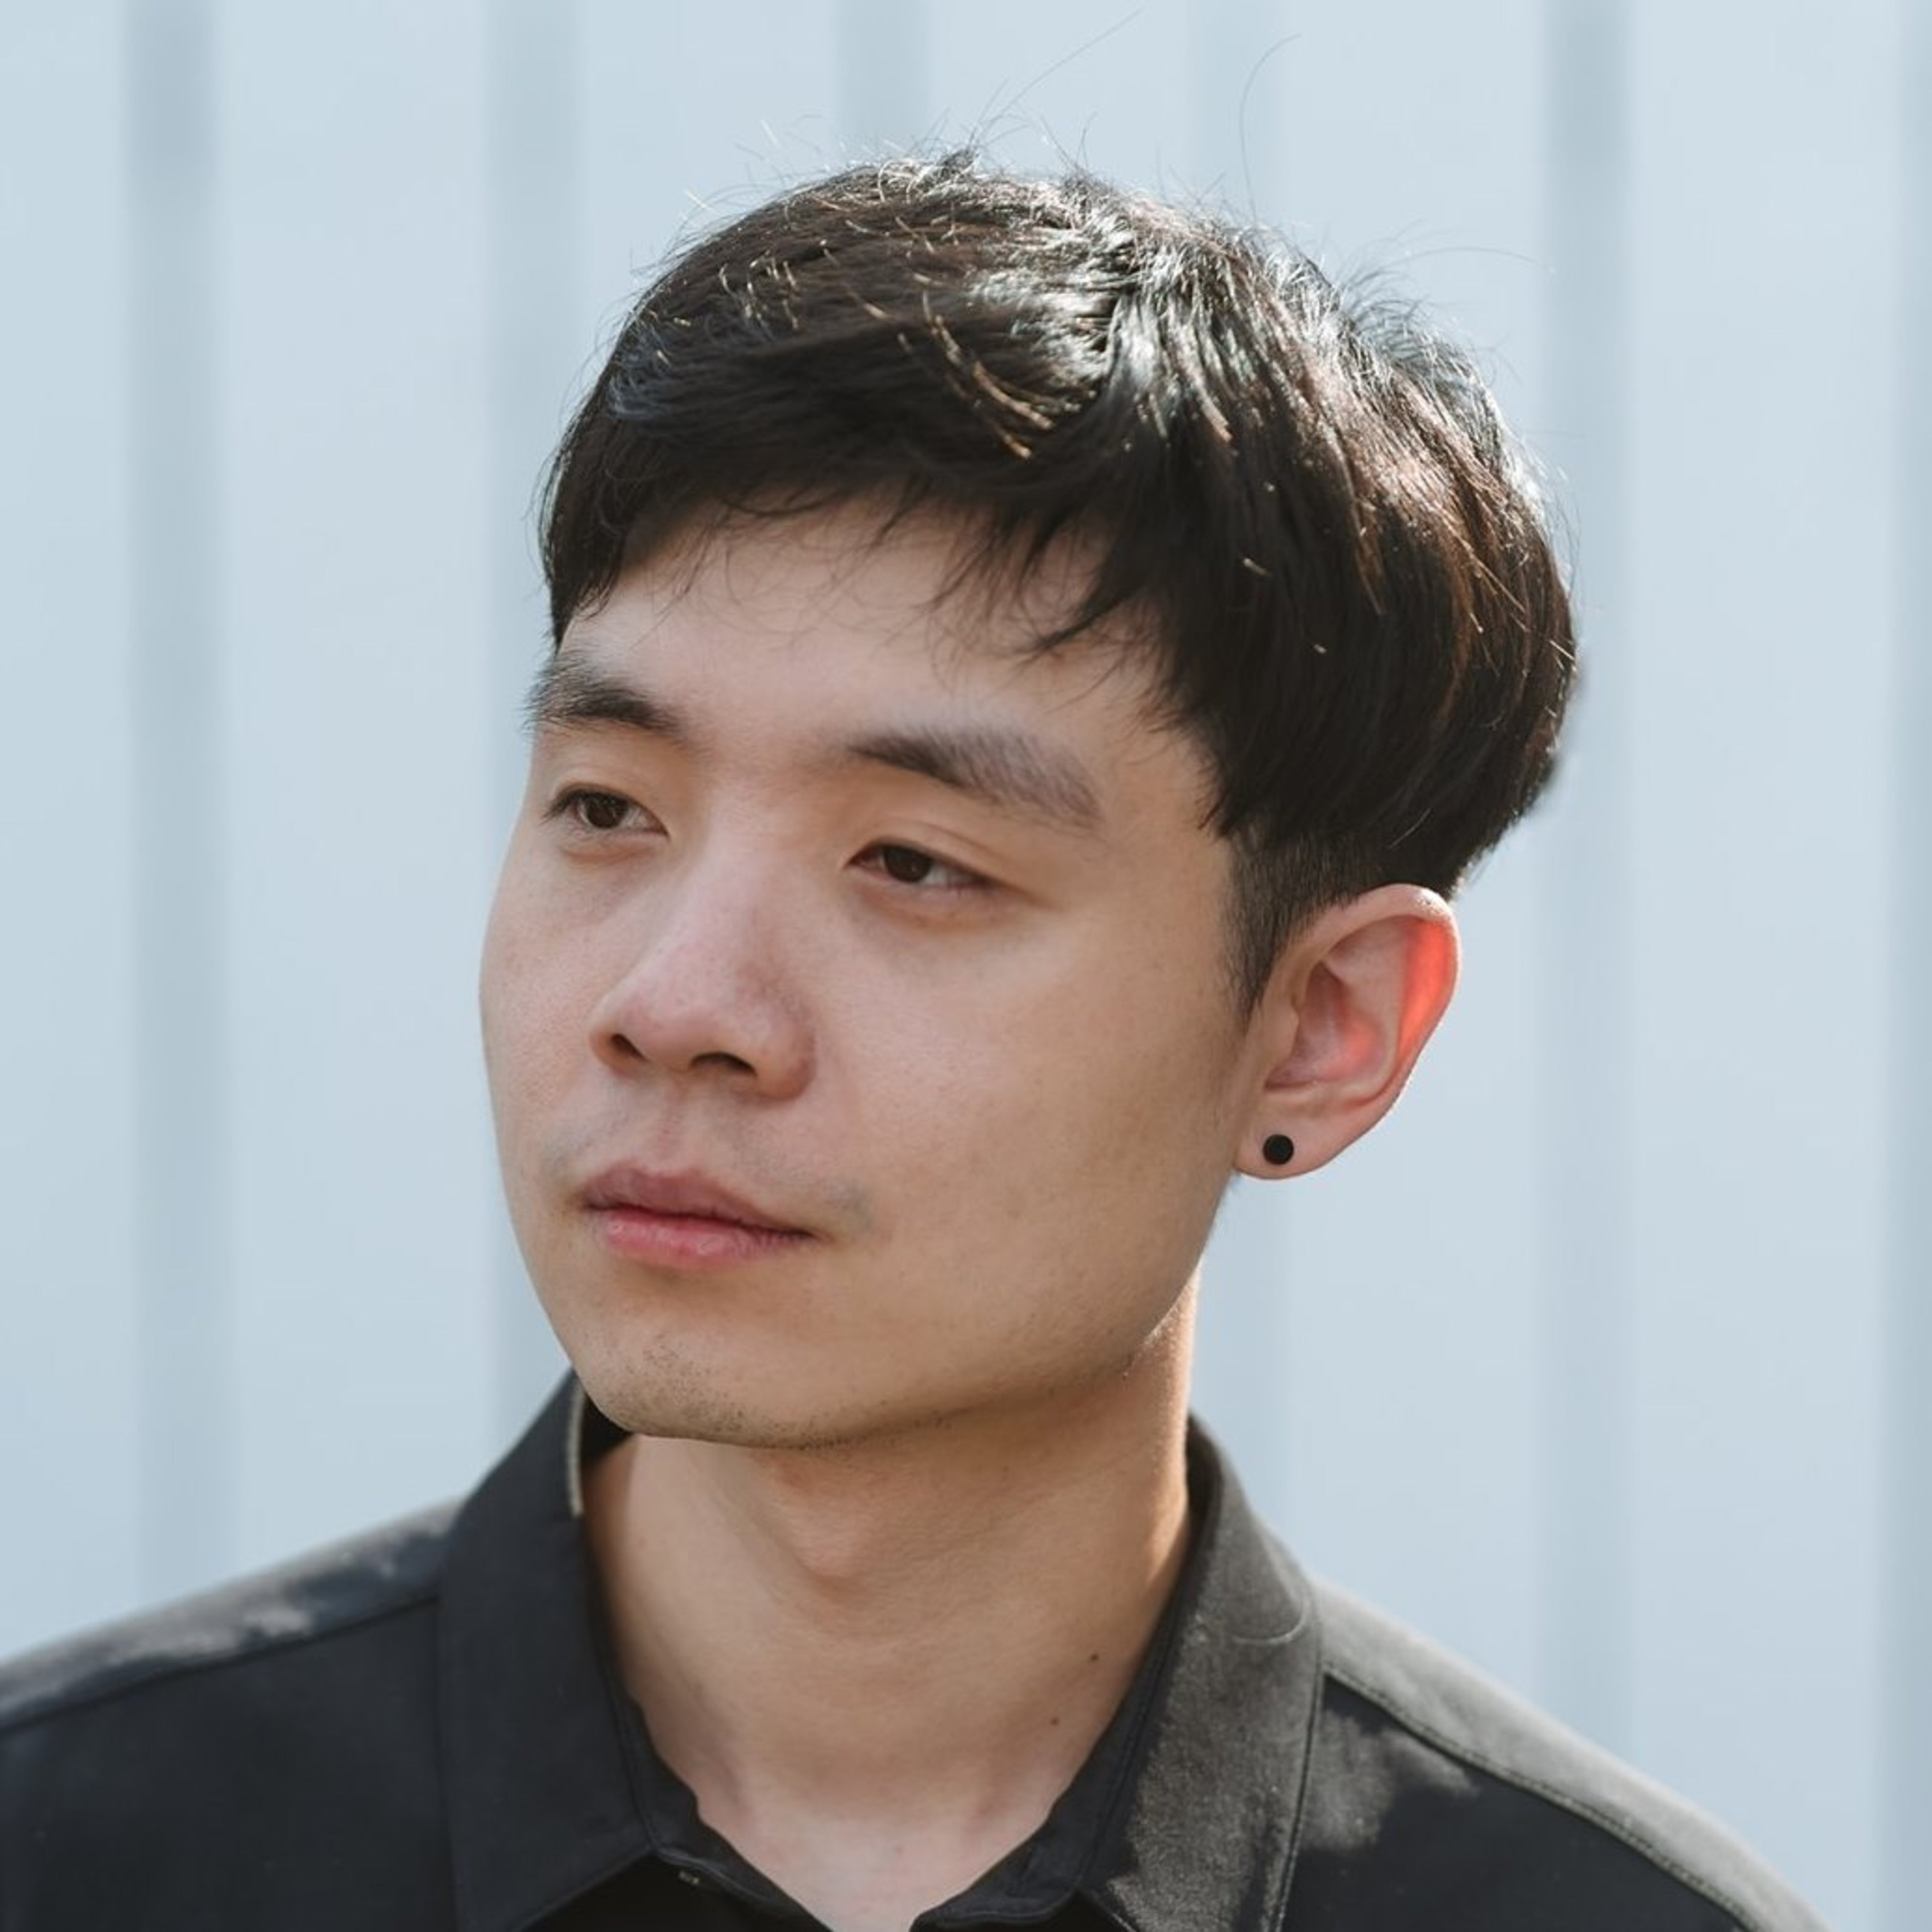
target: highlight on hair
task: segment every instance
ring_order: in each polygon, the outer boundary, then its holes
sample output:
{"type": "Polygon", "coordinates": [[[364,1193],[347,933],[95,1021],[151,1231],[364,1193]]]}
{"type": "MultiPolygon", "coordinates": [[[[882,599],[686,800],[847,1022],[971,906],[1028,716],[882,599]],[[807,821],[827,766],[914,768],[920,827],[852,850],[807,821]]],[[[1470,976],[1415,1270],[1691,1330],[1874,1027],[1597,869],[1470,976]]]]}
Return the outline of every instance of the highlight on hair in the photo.
{"type": "Polygon", "coordinates": [[[1574,669],[1568,603],[1536,490],[1478,372],[1411,310],[1348,298],[1304,256],[1210,218],[1136,196],[1082,172],[1047,180],[1002,173],[963,153],[857,167],[784,192],[687,248],[640,296],[556,453],[546,492],[542,543],[554,634],[706,514],[768,516],[876,502],[886,517],[948,512],[971,536],[968,565],[994,579],[1070,538],[1093,565],[1081,607],[1039,644],[1054,649],[1117,613],[1138,617],[1164,721],[1194,735],[1213,772],[1210,821],[1235,851],[1230,959],[1240,997],[1252,1000],[1295,926],[1321,906],[1394,880],[1451,892],[1546,783],[1574,669]]]}

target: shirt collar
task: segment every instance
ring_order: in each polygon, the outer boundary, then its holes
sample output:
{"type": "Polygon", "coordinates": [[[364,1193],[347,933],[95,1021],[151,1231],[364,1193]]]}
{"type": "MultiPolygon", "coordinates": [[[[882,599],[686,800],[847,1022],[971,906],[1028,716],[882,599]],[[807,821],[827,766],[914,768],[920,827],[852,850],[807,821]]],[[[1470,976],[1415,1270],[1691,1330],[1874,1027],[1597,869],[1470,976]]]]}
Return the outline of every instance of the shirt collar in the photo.
{"type": "Polygon", "coordinates": [[[458,1922],[460,1932],[514,1932],[650,1850],[624,1751],[622,1693],[608,1680],[597,1634],[598,1616],[583,1528],[578,1466],[588,1404],[573,1378],[566,1382],[518,1444],[464,1504],[454,1525],[439,1607],[438,1642],[442,1753],[458,1922]]]}
{"type": "MultiPolygon", "coordinates": [[[[569,1380],[460,1511],[452,1532],[439,1616],[440,1700],[452,1861],[460,1932],[516,1932],[653,1849],[628,1699],[608,1663],[582,1524],[579,1463],[586,1432],[610,1430],[569,1380]]],[[[1110,1754],[1108,1793],[1078,1888],[1130,1932],[1194,1932],[1199,1926],[1276,1923],[1292,1874],[1321,1675],[1312,1588],[1256,1520],[1213,1442],[1197,1428],[1190,1443],[1196,1522],[1189,1562],[1144,1677],[1101,1748],[1110,1754]]]]}
{"type": "Polygon", "coordinates": [[[1082,1889],[1131,1932],[1190,1932],[1201,1927],[1278,1924],[1292,1875],[1322,1681],[1319,1640],[1312,1587],[1255,1516],[1217,1448],[1197,1424],[1190,1433],[1190,1466],[1199,1515],[1190,1568],[1183,1580],[1173,1646],[1154,1693],[1137,1766],[1082,1889]]]}

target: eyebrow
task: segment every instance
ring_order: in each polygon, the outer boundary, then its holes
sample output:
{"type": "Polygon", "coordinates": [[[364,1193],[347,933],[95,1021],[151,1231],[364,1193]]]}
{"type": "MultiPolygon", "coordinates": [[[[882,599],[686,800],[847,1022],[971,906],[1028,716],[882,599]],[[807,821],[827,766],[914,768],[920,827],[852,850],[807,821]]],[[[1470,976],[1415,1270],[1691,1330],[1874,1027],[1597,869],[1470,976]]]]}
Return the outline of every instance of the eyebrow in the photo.
{"type": "MultiPolygon", "coordinates": [[[[1072,754],[1016,729],[996,725],[912,726],[866,734],[831,746],[820,761],[828,766],[876,766],[927,778],[998,811],[1043,819],[1078,832],[1090,833],[1098,827],[1102,815],[1097,790],[1085,766],[1072,754]]],[[[675,706],[625,679],[600,670],[580,659],[553,656],[540,670],[526,702],[526,718],[534,730],[614,725],[688,748],[700,736],[675,706]]]]}
{"type": "Polygon", "coordinates": [[[693,734],[675,708],[627,681],[601,671],[579,659],[555,654],[540,669],[525,701],[525,721],[532,730],[614,724],[684,745],[690,743],[693,734]]]}
{"type": "Polygon", "coordinates": [[[874,764],[929,778],[998,810],[1048,819],[1077,832],[1089,832],[1097,828],[1101,814],[1096,788],[1084,765],[1070,753],[1005,727],[970,726],[904,728],[866,735],[839,748],[838,762],[874,764]]]}

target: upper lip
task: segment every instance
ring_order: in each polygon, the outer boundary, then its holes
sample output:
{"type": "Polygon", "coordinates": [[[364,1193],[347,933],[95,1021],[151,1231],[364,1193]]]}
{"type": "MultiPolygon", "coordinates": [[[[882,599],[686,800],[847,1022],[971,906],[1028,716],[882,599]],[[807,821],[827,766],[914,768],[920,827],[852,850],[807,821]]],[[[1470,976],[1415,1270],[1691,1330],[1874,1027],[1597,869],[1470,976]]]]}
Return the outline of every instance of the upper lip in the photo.
{"type": "Polygon", "coordinates": [[[700,1172],[657,1172],[630,1164],[605,1169],[588,1184],[584,1192],[584,1204],[592,1209],[633,1208],[658,1214],[707,1217],[776,1232],[800,1232],[795,1225],[779,1220],[700,1172]]]}

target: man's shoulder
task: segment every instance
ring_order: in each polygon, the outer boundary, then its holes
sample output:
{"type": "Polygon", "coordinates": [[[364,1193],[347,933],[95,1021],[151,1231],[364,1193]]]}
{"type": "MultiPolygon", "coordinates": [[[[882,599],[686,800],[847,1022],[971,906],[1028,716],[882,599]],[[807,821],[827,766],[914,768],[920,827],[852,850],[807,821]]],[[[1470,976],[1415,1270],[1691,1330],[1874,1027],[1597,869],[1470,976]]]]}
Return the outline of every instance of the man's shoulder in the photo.
{"type": "Polygon", "coordinates": [[[390,1913],[380,1922],[428,1926],[448,1922],[447,1858],[437,1810],[436,1632],[449,1510],[416,1516],[202,1595],[31,1652],[0,1668],[0,1924],[23,1928],[138,1923],[159,1927],[269,1924],[290,1929],[368,1923],[374,1882],[390,1913]]]}
{"type": "Polygon", "coordinates": [[[1756,1858],[1704,1814],[1455,1658],[1341,1590],[1317,1584],[1326,1689],[1318,1760],[1310,1778],[1308,1858],[1322,1874],[1316,1883],[1360,1884],[1364,1872],[1408,1870],[1408,1879],[1450,1883],[1452,1866],[1486,1870],[1524,1889],[1524,1923],[1537,1923],[1545,1894],[1591,1901],[1590,1925],[1637,1923],[1692,1932],[1823,1932],[1822,1922],[1756,1858]],[[1351,1838],[1361,1827],[1339,1794],[1372,1786],[1383,1798],[1377,1856],[1364,1860],[1351,1838]],[[1334,1773],[1324,1798],[1322,1756],[1334,1773]]]}
{"type": "Polygon", "coordinates": [[[152,1694],[191,1690],[200,1680],[214,1684],[227,1672],[289,1660],[304,1650],[374,1630],[433,1605],[454,1505],[442,1504],[197,1595],[50,1643],[0,1664],[0,1744],[25,1732],[152,1694]]]}

